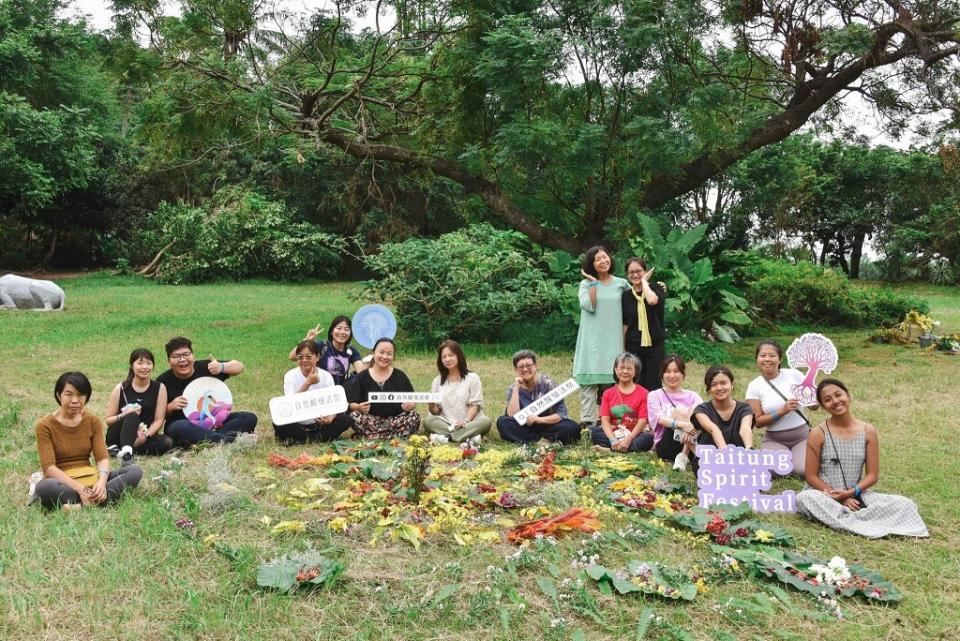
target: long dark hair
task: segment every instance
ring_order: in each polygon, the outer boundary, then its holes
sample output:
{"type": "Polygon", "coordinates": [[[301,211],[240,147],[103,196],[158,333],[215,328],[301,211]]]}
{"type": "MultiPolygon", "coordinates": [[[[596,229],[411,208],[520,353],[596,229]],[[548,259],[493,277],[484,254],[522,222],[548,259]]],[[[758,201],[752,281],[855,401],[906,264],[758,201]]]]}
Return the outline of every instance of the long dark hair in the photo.
{"type": "Polygon", "coordinates": [[[345,344],[345,348],[349,347],[350,343],[353,339],[352,324],[350,318],[341,314],[333,319],[328,328],[327,338],[330,344],[333,345],[333,339],[332,335],[334,328],[342,322],[346,322],[350,331],[351,336],[350,337],[345,344]]]}
{"type": "Polygon", "coordinates": [[[129,359],[129,365],[128,374],[124,382],[124,385],[130,385],[134,377],[134,372],[132,366],[136,361],[142,358],[148,360],[155,365],[156,362],[153,354],[148,348],[137,348],[131,352],[129,359]]]}
{"type": "Polygon", "coordinates": [[[469,371],[466,361],[465,355],[459,344],[455,340],[447,339],[440,343],[437,352],[437,360],[436,362],[441,381],[441,385],[445,383],[449,372],[446,367],[443,366],[441,358],[443,349],[447,348],[457,357],[457,366],[461,379],[465,379],[469,371]]]}
{"type": "Polygon", "coordinates": [[[582,268],[584,272],[598,279],[598,275],[593,264],[596,255],[602,251],[608,255],[610,259],[610,266],[609,273],[613,275],[615,268],[614,259],[610,252],[604,247],[599,244],[588,249],[585,254],[582,264],[582,268]]]}

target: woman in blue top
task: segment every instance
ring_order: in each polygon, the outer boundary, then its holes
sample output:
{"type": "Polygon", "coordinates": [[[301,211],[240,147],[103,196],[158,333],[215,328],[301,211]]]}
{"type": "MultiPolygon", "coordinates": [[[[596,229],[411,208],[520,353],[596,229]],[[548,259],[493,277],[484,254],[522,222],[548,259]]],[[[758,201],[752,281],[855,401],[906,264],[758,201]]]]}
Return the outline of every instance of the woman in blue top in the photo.
{"type": "Polygon", "coordinates": [[[614,276],[614,260],[602,246],[594,246],[586,252],[582,266],[583,279],[579,285],[578,298],[581,310],[580,321],[573,366],[573,377],[580,386],[580,423],[594,424],[598,419],[598,402],[600,393],[614,382],[612,372],[614,360],[623,350],[624,338],[622,316],[622,294],[632,286],[624,279],[614,276]]]}
{"type": "MultiPolygon", "coordinates": [[[[352,330],[350,319],[346,316],[337,316],[331,323],[328,329],[327,340],[317,340],[320,325],[308,331],[303,340],[314,340],[317,344],[320,354],[318,366],[332,375],[335,385],[343,385],[352,375],[348,372],[352,366],[356,374],[368,369],[371,358],[361,359],[359,350],[351,344],[352,330]]],[[[289,353],[289,359],[293,361],[297,358],[296,347],[289,353]]]]}

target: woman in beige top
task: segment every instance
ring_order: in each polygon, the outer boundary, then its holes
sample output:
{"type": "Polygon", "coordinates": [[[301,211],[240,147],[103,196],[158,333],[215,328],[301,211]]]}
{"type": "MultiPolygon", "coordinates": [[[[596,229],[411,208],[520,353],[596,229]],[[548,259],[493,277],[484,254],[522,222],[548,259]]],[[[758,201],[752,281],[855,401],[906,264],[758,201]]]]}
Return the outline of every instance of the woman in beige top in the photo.
{"type": "Polygon", "coordinates": [[[439,374],[432,382],[431,391],[440,394],[440,402],[429,406],[429,414],[424,422],[426,430],[431,433],[441,435],[454,442],[461,442],[471,440],[478,442],[481,436],[489,431],[491,426],[491,419],[482,413],[483,399],[482,384],[478,375],[468,369],[462,348],[454,340],[445,340],[438,346],[437,366],[439,374]]]}

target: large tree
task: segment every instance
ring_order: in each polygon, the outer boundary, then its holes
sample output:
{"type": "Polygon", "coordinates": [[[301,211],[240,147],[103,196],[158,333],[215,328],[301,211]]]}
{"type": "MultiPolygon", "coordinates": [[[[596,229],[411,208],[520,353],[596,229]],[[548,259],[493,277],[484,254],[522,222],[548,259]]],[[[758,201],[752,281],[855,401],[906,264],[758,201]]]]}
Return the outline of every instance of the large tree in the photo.
{"type": "Polygon", "coordinates": [[[655,210],[698,188],[750,153],[789,136],[850,93],[858,93],[884,112],[892,129],[902,129],[911,115],[956,107],[960,82],[960,4],[955,0],[918,1],[876,0],[739,1],[683,0],[434,0],[383,2],[335,1],[332,10],[299,17],[267,11],[262,2],[191,0],[178,20],[158,18],[153,0],[115,2],[123,25],[139,20],[150,28],[152,45],[162,50],[172,71],[196,78],[183,100],[213,95],[200,83],[213,82],[226,94],[246,95],[257,132],[292,136],[376,164],[391,164],[456,182],[466,194],[479,198],[493,215],[545,245],[575,251],[601,238],[639,209],[655,210]]]}

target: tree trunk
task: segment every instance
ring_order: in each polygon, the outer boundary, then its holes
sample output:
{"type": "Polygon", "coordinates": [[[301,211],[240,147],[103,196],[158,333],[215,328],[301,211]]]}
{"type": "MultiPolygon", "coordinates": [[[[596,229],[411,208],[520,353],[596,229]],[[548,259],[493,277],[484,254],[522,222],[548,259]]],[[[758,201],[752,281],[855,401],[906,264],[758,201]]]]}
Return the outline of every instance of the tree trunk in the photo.
{"type": "Polygon", "coordinates": [[[54,255],[55,254],[58,237],[58,230],[54,227],[52,230],[50,245],[41,261],[41,266],[48,266],[54,255]]]}
{"type": "Polygon", "coordinates": [[[860,266],[865,238],[865,232],[857,232],[855,235],[852,243],[850,261],[850,272],[849,277],[852,279],[859,279],[860,275],[860,266]]]}

